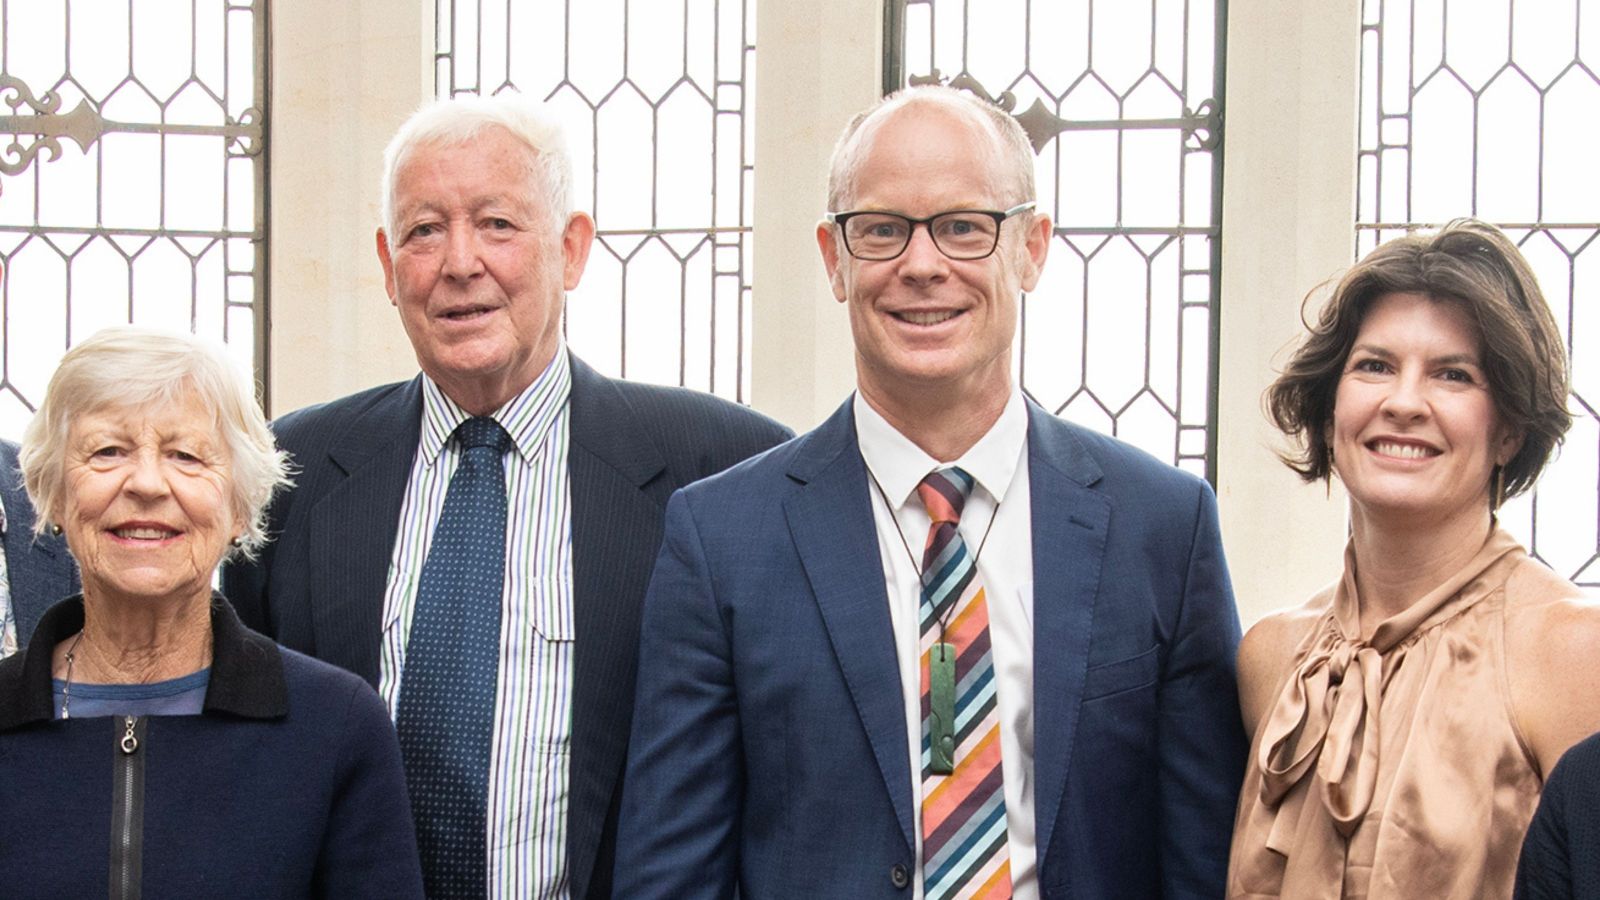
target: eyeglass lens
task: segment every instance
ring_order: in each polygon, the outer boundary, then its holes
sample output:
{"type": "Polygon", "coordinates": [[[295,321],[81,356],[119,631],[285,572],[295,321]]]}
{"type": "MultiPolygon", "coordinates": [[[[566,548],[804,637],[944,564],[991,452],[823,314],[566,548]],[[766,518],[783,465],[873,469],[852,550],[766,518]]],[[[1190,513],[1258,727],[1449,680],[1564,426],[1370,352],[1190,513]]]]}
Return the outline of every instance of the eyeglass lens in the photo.
{"type": "MultiPolygon", "coordinates": [[[[949,257],[957,259],[972,259],[985,257],[995,249],[998,235],[998,224],[989,214],[957,211],[939,215],[928,222],[928,229],[937,248],[949,257]]],[[[849,250],[856,256],[865,259],[888,259],[898,256],[909,243],[913,226],[908,218],[891,213],[863,213],[850,218],[844,227],[849,250]]]]}

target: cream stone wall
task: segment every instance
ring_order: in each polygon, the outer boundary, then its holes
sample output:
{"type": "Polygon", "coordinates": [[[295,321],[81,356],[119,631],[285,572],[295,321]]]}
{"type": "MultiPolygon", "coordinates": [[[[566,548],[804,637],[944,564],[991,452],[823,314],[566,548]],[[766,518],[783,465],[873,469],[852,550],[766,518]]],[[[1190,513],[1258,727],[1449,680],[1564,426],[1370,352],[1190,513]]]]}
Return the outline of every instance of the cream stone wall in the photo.
{"type": "Polygon", "coordinates": [[[855,387],[854,359],[846,310],[832,296],[814,239],[815,228],[824,211],[827,164],[835,140],[852,115],[879,97],[883,12],[880,0],[757,0],[757,68],[753,267],[752,405],[799,430],[810,429],[829,415],[855,387]]]}
{"type": "Polygon", "coordinates": [[[1261,412],[1261,394],[1301,330],[1300,305],[1307,292],[1351,264],[1354,247],[1356,124],[1359,71],[1359,0],[1288,4],[1272,0],[1236,0],[1230,4],[1227,59],[1218,426],[1218,493],[1223,535],[1241,615],[1246,626],[1270,610],[1298,603],[1338,575],[1346,527],[1345,503],[1336,486],[1330,498],[1323,485],[1307,486],[1276,460],[1274,449],[1284,446],[1261,412]]]}
{"type": "Polygon", "coordinates": [[[382,150],[396,127],[421,103],[432,96],[433,0],[354,0],[338,3],[285,0],[272,4],[269,135],[269,334],[270,412],[274,415],[414,374],[416,361],[386,294],[375,249],[382,150]]]}

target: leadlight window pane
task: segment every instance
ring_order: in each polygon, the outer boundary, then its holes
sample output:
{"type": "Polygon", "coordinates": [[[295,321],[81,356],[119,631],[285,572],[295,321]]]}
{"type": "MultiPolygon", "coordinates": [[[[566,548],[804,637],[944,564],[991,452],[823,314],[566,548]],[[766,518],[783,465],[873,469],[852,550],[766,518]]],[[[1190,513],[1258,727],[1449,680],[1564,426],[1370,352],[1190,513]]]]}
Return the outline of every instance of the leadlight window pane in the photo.
{"type": "Polygon", "coordinates": [[[1357,241],[1358,255],[1409,231],[1468,214],[1500,225],[1526,254],[1568,343],[1574,384],[1569,406],[1575,422],[1558,457],[1533,493],[1508,502],[1500,520],[1549,566],[1581,584],[1600,587],[1600,329],[1595,298],[1600,295],[1600,179],[1595,175],[1593,149],[1600,144],[1600,78],[1600,2],[1593,0],[1366,0],[1363,10],[1357,241]]]}
{"type": "Polygon", "coordinates": [[[5,269],[0,294],[0,436],[16,439],[30,418],[61,356],[73,344],[107,325],[125,323],[189,331],[221,339],[266,381],[262,334],[265,271],[263,117],[265,98],[265,0],[195,0],[159,3],[114,3],[101,0],[0,0],[0,259],[5,269]]]}
{"type": "Polygon", "coordinates": [[[568,343],[575,353],[607,374],[660,383],[685,385],[743,401],[749,397],[751,196],[753,181],[754,0],[677,0],[647,3],[606,0],[562,4],[529,0],[437,0],[436,92],[439,96],[513,89],[553,103],[566,126],[576,166],[576,205],[594,214],[599,233],[580,287],[569,295],[565,327],[568,343]]]}
{"type": "Polygon", "coordinates": [[[1219,220],[1218,90],[1222,52],[1216,0],[995,0],[982,4],[943,0],[888,0],[887,13],[904,17],[903,70],[911,84],[937,77],[959,87],[972,84],[1039,127],[1034,143],[1047,139],[1036,165],[1040,206],[1052,214],[1056,238],[1041,283],[1024,302],[1018,350],[1022,386],[1043,405],[1072,420],[1124,439],[1196,473],[1210,475],[1214,461],[1214,359],[1219,220]]]}

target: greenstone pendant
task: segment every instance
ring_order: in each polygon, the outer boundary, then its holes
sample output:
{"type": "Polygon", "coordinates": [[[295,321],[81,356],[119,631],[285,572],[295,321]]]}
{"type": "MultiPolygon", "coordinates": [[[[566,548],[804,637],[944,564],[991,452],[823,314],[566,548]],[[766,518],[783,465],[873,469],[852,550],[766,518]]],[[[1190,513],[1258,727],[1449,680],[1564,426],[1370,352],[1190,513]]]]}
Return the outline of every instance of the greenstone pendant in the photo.
{"type": "Polygon", "coordinates": [[[929,727],[930,753],[930,769],[933,774],[948,775],[953,773],[956,746],[955,729],[956,649],[952,643],[938,642],[930,648],[929,670],[930,700],[929,727]]]}

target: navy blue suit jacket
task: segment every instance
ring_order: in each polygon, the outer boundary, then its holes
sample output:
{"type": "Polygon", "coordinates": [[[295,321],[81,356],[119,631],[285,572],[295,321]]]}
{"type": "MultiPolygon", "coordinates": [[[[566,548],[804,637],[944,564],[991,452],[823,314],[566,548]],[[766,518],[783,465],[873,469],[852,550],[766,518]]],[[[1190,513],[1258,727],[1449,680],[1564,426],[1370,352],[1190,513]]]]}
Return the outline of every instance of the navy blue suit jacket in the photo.
{"type": "MultiPolygon", "coordinates": [[[[574,357],[569,415],[575,643],[569,778],[568,869],[573,897],[609,897],[617,811],[631,714],[641,603],[661,537],[664,506],[674,490],[782,441],[791,433],[752,410],[698,392],[625,382],[603,377],[574,357]]],[[[274,423],[275,436],[299,469],[294,488],[273,501],[268,529],[274,539],[254,564],[230,565],[224,572],[223,590],[247,625],[295,649],[349,670],[378,685],[382,609],[399,512],[421,428],[421,377],[288,414],[274,423]]]]}
{"type": "MultiPolygon", "coordinates": [[[[865,471],[848,402],[816,431],[676,494],[668,506],[666,539],[647,595],[635,716],[618,846],[617,893],[630,898],[766,897],[903,897],[914,860],[913,795],[903,700],[865,471]]],[[[1240,631],[1220,543],[1214,497],[1205,483],[1114,440],[1057,419],[1030,403],[1028,439],[1033,554],[1035,793],[1039,883],[1042,896],[1086,898],[1221,897],[1230,832],[1246,749],[1236,696],[1233,662],[1240,631]]]]}
{"type": "Polygon", "coordinates": [[[47,534],[36,537],[33,532],[36,516],[22,483],[18,465],[16,444],[0,440],[0,500],[5,507],[6,525],[3,539],[13,612],[16,624],[19,647],[26,645],[44,612],[57,602],[80,591],[76,566],[61,538],[47,534]]]}
{"type": "Polygon", "coordinates": [[[1565,752],[1547,779],[1520,853],[1517,866],[1514,900],[1593,900],[1600,897],[1600,818],[1595,815],[1600,806],[1600,733],[1580,742],[1565,752]]]}

